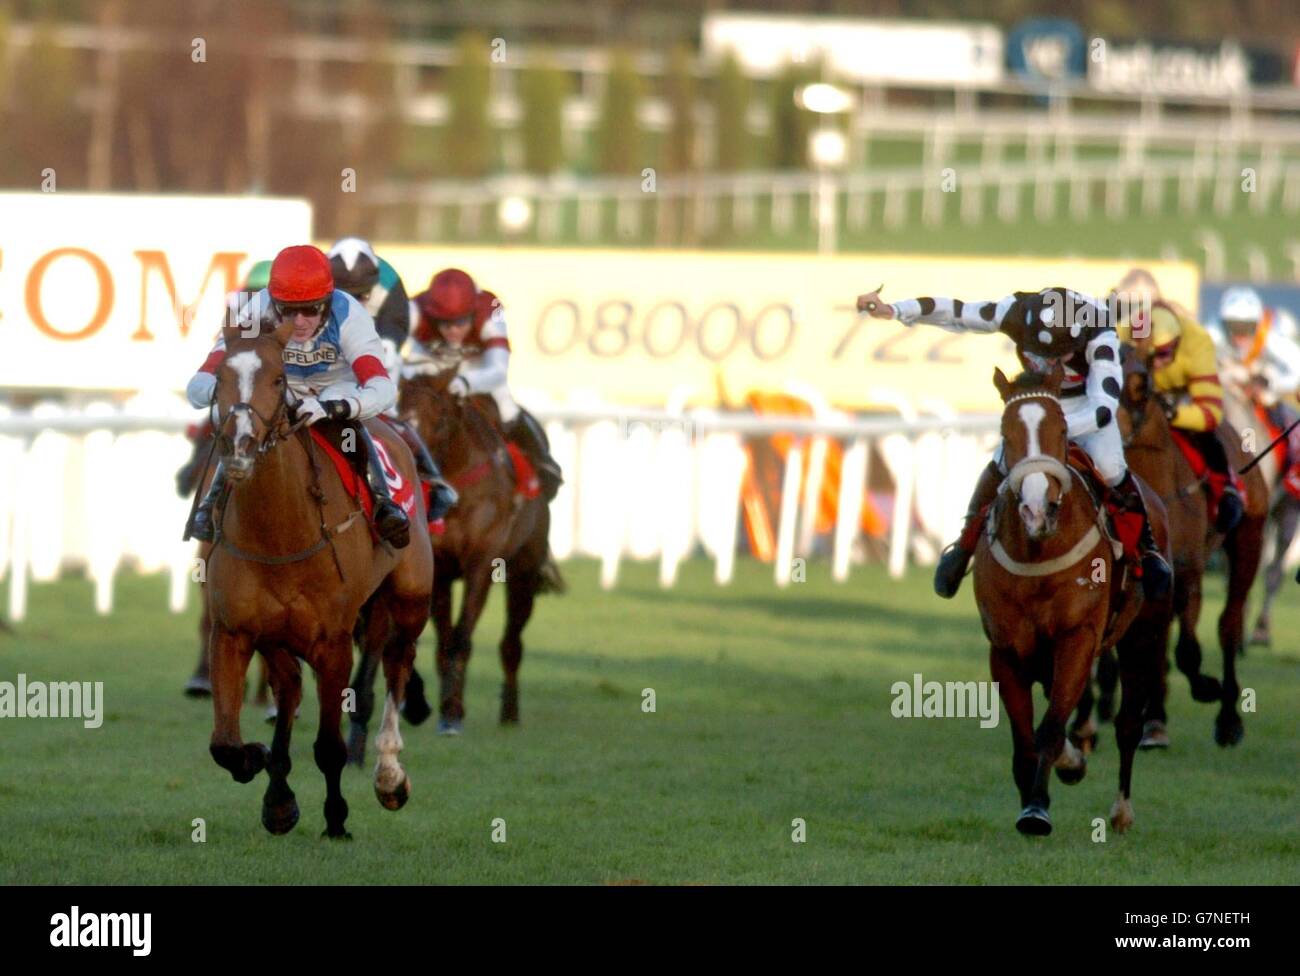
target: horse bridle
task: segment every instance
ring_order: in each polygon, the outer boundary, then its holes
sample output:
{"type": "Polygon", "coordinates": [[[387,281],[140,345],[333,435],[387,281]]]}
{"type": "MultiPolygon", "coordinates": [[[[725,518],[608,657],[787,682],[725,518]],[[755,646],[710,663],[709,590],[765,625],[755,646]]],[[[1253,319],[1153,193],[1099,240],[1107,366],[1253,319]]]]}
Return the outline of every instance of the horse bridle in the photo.
{"type": "MultiPolygon", "coordinates": [[[[1021,487],[1026,477],[1034,473],[1042,473],[1057,480],[1061,487],[1062,498],[1068,493],[1073,484],[1073,476],[1068,466],[1057,458],[1040,453],[1026,456],[1012,466],[999,486],[999,494],[1008,490],[1014,497],[1019,497],[1021,487]]],[[[1047,392],[1040,391],[1014,395],[1003,402],[1006,407],[1013,403],[1033,399],[1047,399],[1061,406],[1059,398],[1047,392]]]]}
{"type": "Polygon", "coordinates": [[[233,404],[223,417],[214,421],[215,439],[223,456],[235,452],[234,439],[226,432],[230,421],[242,413],[250,413],[261,422],[267,433],[258,442],[255,453],[260,457],[297,432],[306,422],[306,416],[284,426],[287,411],[298,408],[302,401],[294,397],[286,382],[284,394],[270,418],[265,417],[251,402],[241,401],[233,404]]]}

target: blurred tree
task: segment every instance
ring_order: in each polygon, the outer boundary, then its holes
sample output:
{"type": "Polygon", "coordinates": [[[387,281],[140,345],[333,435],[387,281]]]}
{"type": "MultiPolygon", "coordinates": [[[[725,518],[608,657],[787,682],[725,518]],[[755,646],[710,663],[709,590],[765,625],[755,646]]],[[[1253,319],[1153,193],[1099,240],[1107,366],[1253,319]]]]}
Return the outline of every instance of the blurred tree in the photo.
{"type": "Polygon", "coordinates": [[[643,152],[643,136],[638,115],[641,93],[641,85],[633,59],[626,50],[618,49],[611,56],[597,134],[597,149],[598,171],[608,174],[639,174],[645,163],[643,152]]]}
{"type": "Polygon", "coordinates": [[[696,141],[695,113],[697,96],[692,57],[689,51],[683,47],[676,47],[671,55],[665,80],[665,97],[671,113],[670,127],[660,163],[666,172],[679,173],[692,171],[696,165],[695,145],[696,141]]]}
{"type": "Polygon", "coordinates": [[[807,166],[808,139],[816,124],[816,116],[795,104],[795,93],[801,87],[815,80],[820,73],[815,66],[788,63],[771,86],[770,117],[771,121],[769,162],[773,169],[801,169],[807,166]]]}
{"type": "Polygon", "coordinates": [[[714,165],[719,171],[730,172],[749,168],[752,160],[752,142],[746,121],[751,95],[751,85],[734,54],[729,51],[720,65],[714,83],[715,144],[714,165]]]}
{"type": "Polygon", "coordinates": [[[568,91],[567,77],[563,71],[552,63],[544,61],[523,71],[519,80],[519,93],[523,109],[522,130],[524,149],[525,169],[531,173],[549,176],[564,166],[563,122],[563,104],[568,91]]]}
{"type": "Polygon", "coordinates": [[[74,53],[56,42],[53,23],[43,20],[36,25],[31,45],[12,56],[10,97],[13,108],[8,127],[8,151],[0,164],[4,169],[4,181],[12,186],[37,190],[43,178],[42,171],[48,168],[55,170],[57,189],[83,187],[85,176],[85,119],[74,99],[76,88],[76,61],[74,53]]]}
{"type": "Polygon", "coordinates": [[[463,178],[481,178],[491,170],[493,163],[493,135],[488,115],[491,80],[490,46],[487,38],[477,33],[465,33],[456,41],[457,61],[447,72],[447,95],[450,103],[448,122],[443,134],[443,154],[452,175],[463,178]]]}

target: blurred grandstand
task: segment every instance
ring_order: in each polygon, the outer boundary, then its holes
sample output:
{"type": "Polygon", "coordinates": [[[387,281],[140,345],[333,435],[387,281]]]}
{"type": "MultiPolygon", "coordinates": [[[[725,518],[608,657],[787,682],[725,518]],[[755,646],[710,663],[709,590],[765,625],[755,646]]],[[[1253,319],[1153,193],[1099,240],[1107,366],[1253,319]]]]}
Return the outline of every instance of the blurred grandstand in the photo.
{"type": "Polygon", "coordinates": [[[78,562],[109,582],[121,559],[174,572],[173,603],[183,600],[190,551],[170,542],[184,514],[165,494],[189,412],[175,398],[207,337],[180,323],[280,240],[265,227],[193,254],[208,225],[144,229],[114,199],[196,220],[186,201],[207,195],[270,207],[305,199],[311,237],[369,236],[415,288],[443,264],[464,264],[505,297],[522,398],[546,418],[571,479],[556,503],[556,552],[599,555],[612,585],[620,555],[657,556],[670,583],[678,560],[702,546],[726,579],[738,545],[774,563],[781,582],[797,556],[826,550],[843,579],[852,555],[928,560],[952,531],[990,444],[988,371],[1008,350],[965,337],[870,340],[845,303],[888,274],[892,294],[1071,285],[1104,292],[1131,262],[1156,266],[1168,292],[1193,308],[1230,278],[1271,284],[1278,304],[1300,303],[1289,283],[1300,282],[1300,100],[1296,62],[1300,9],[1266,2],[1091,4],[1022,0],[762,3],[474,0],[234,0],[178,4],[164,0],[0,0],[0,183],[0,218],[0,321],[31,355],[0,373],[0,440],[12,477],[0,480],[0,563],[44,579],[78,562]],[[88,347],[71,328],[38,326],[41,256],[40,246],[121,247],[103,263],[120,300],[88,347]],[[162,486],[144,522],[107,540],[94,535],[112,510],[84,487],[113,442],[116,436],[162,486]],[[63,481],[66,516],[55,540],[31,536],[51,478],[63,481]],[[89,191],[84,212],[47,225],[32,195],[89,191]],[[165,274],[138,257],[156,247],[172,261],[171,307],[159,309],[146,294],[165,274]],[[147,337],[157,382],[122,378],[147,337]],[[665,509],[661,523],[639,523],[628,514],[647,499],[665,509]],[[668,473],[682,491],[646,495],[668,473]],[[30,362],[76,371],[74,383],[30,362]]]}

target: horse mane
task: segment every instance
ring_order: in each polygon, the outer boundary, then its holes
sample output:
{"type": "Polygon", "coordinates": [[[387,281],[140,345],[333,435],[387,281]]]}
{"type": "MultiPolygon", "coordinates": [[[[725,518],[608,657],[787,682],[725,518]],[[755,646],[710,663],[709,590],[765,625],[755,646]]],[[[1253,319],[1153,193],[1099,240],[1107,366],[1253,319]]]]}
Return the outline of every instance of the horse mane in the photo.
{"type": "Polygon", "coordinates": [[[1011,388],[1017,392],[1025,392],[1045,388],[1051,378],[1046,374],[1030,370],[1024,370],[1011,381],[1011,388]]]}

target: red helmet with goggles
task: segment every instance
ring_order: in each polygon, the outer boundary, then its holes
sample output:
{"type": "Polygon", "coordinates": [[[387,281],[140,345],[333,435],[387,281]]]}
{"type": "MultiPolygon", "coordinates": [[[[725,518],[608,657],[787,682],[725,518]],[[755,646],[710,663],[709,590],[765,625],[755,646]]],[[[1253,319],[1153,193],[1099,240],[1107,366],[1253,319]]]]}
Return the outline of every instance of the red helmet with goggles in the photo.
{"type": "Polygon", "coordinates": [[[272,264],[269,283],[270,296],[277,304],[296,305],[322,302],[331,295],[334,289],[334,278],[329,260],[323,252],[311,245],[298,245],[285,248],[278,253],[272,264]]]}

